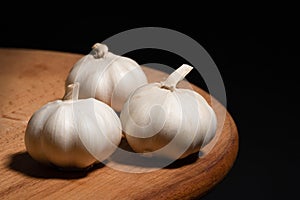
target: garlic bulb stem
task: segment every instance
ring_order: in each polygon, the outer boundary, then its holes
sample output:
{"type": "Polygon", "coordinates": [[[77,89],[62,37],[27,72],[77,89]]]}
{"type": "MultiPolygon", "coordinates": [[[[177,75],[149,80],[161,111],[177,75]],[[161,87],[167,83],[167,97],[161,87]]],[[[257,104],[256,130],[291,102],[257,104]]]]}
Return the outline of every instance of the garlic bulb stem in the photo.
{"type": "Polygon", "coordinates": [[[104,44],[97,43],[93,45],[92,48],[94,52],[94,55],[93,55],[95,59],[99,59],[105,57],[105,56],[108,52],[108,47],[104,44]]]}
{"type": "Polygon", "coordinates": [[[184,79],[187,74],[194,68],[188,65],[184,64],[172,73],[169,76],[164,82],[161,82],[161,88],[168,89],[172,91],[176,88],[176,86],[180,81],[184,79]]]}
{"type": "Polygon", "coordinates": [[[63,98],[63,100],[70,100],[74,101],[78,100],[79,92],[79,83],[77,82],[73,83],[75,84],[71,84],[67,86],[65,94],[63,98]]]}

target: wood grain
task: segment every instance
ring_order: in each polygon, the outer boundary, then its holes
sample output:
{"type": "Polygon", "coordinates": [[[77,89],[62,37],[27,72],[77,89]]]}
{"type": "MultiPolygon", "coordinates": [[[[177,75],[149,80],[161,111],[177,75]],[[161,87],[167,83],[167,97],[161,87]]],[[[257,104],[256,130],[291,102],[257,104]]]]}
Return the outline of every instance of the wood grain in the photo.
{"type": "MultiPolygon", "coordinates": [[[[22,49],[8,49],[2,48],[0,52],[0,134],[0,199],[192,199],[202,196],[217,185],[226,175],[231,168],[236,158],[238,150],[238,133],[234,121],[224,107],[200,88],[193,85],[193,89],[205,97],[212,104],[219,122],[225,121],[218,124],[217,136],[203,151],[202,157],[197,154],[176,162],[164,168],[147,173],[132,173],[119,171],[102,164],[97,165],[85,171],[63,171],[53,168],[44,166],[34,161],[26,152],[24,141],[24,133],[28,120],[34,112],[47,102],[62,98],[64,91],[64,82],[71,67],[83,55],[59,52],[22,49]]],[[[158,81],[166,77],[165,73],[150,68],[142,67],[150,82],[158,81]]]]}

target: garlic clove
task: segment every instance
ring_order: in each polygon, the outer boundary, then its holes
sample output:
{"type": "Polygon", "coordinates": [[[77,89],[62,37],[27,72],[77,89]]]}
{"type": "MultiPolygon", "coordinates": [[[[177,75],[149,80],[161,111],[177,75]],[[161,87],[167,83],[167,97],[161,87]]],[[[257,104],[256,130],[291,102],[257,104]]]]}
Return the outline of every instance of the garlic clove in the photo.
{"type": "Polygon", "coordinates": [[[114,110],[107,105],[95,99],[91,99],[90,105],[85,104],[80,106],[82,114],[88,117],[81,119],[80,117],[80,122],[77,127],[79,131],[79,136],[81,141],[91,155],[99,161],[103,161],[113,153],[118,147],[121,141],[122,135],[122,131],[121,124],[119,118],[115,113],[114,110]],[[95,115],[90,115],[91,112],[95,112],[95,115]],[[85,134],[86,132],[90,133],[89,135],[85,134]],[[105,129],[101,128],[105,126],[105,129]],[[94,142],[97,141],[97,143],[94,142]]]}
{"type": "Polygon", "coordinates": [[[30,155],[36,160],[38,160],[44,163],[48,163],[48,161],[45,157],[45,153],[42,149],[40,141],[41,139],[41,134],[39,134],[43,131],[43,127],[47,119],[54,111],[58,105],[59,104],[57,103],[61,101],[55,101],[47,104],[33,114],[28,123],[25,134],[25,140],[24,138],[26,148],[30,155]]]}
{"type": "Polygon", "coordinates": [[[48,103],[34,113],[28,123],[25,134],[25,145],[28,152],[34,159],[40,162],[54,165],[65,168],[86,168],[94,163],[102,161],[111,155],[115,151],[121,140],[122,134],[120,121],[114,110],[104,103],[92,98],[86,99],[78,99],[79,84],[75,83],[68,86],[63,100],[48,103]]]}
{"type": "Polygon", "coordinates": [[[216,128],[216,117],[213,110],[201,95],[191,90],[176,88],[176,86],[193,68],[187,65],[183,65],[170,75],[165,82],[157,83],[153,83],[142,86],[133,92],[127,100],[121,112],[120,117],[123,129],[125,133],[127,141],[134,151],[141,153],[150,152],[156,156],[161,156],[173,159],[183,158],[198,151],[204,146],[211,141],[215,134],[216,128]]]}
{"type": "Polygon", "coordinates": [[[139,64],[132,59],[114,54],[108,51],[108,47],[104,44],[96,43],[93,47],[91,52],[83,57],[77,62],[74,65],[70,71],[66,81],[66,86],[75,82],[79,82],[81,86],[79,93],[79,98],[81,99],[93,97],[113,107],[116,111],[121,111],[123,105],[130,94],[132,92],[137,88],[148,83],[147,78],[139,64]]]}

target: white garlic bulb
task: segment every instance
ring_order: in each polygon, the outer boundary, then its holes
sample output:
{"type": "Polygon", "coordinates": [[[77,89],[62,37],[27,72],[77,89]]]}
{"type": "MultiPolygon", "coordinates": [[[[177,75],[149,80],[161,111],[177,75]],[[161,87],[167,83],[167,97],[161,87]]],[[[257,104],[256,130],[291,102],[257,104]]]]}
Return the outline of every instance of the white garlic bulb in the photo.
{"type": "Polygon", "coordinates": [[[122,134],[120,121],[114,110],[104,103],[92,98],[78,100],[79,83],[69,85],[63,100],[52,101],[45,105],[40,109],[36,111],[30,119],[27,126],[25,134],[25,145],[28,152],[35,160],[49,164],[53,164],[60,167],[73,168],[84,168],[89,166],[96,162],[102,161],[111,155],[115,151],[121,140],[122,134]]]}
{"type": "Polygon", "coordinates": [[[161,156],[170,159],[174,159],[183,158],[193,153],[197,152],[205,145],[211,141],[215,134],[217,125],[216,116],[213,110],[204,98],[193,90],[176,88],[177,83],[182,80],[193,68],[187,65],[183,65],[172,73],[164,82],[158,83],[151,83],[143,86],[134,91],[125,103],[120,116],[122,125],[127,141],[134,151],[154,156],[161,156]]]}
{"type": "Polygon", "coordinates": [[[97,43],[92,47],[92,51],[79,60],[72,68],[66,80],[66,86],[75,82],[79,82],[81,87],[79,94],[79,99],[93,97],[111,106],[114,110],[120,111],[124,103],[132,91],[133,91],[140,86],[148,83],[147,79],[140,65],[130,58],[116,55],[108,51],[108,47],[104,44],[97,43]]]}

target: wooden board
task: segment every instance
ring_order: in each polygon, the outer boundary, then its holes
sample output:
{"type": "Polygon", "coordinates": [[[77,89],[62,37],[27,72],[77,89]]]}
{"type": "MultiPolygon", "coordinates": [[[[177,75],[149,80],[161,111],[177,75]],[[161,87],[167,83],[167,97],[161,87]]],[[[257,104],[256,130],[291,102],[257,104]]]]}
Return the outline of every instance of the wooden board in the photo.
{"type": "MultiPolygon", "coordinates": [[[[135,173],[123,172],[104,165],[98,165],[86,171],[62,171],[41,165],[33,160],[26,152],[24,141],[24,133],[28,120],[34,112],[47,102],[62,98],[64,91],[64,82],[71,67],[83,55],[59,52],[23,49],[8,49],[2,48],[0,52],[0,134],[0,199],[133,199],[190,199],[202,196],[220,182],[232,167],[238,151],[238,133],[234,122],[230,115],[222,105],[210,97],[206,92],[195,86],[193,88],[207,99],[213,106],[219,122],[222,122],[222,115],[224,123],[218,123],[217,135],[211,143],[203,149],[202,156],[195,155],[174,163],[164,168],[147,173],[135,173]]],[[[167,77],[165,73],[146,67],[142,67],[150,82],[159,81],[167,77]]]]}

